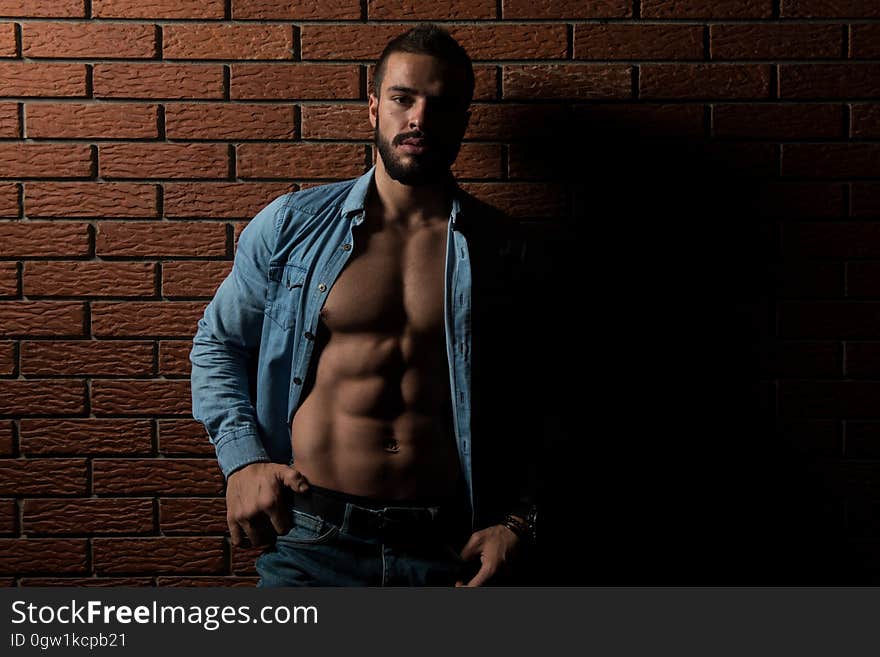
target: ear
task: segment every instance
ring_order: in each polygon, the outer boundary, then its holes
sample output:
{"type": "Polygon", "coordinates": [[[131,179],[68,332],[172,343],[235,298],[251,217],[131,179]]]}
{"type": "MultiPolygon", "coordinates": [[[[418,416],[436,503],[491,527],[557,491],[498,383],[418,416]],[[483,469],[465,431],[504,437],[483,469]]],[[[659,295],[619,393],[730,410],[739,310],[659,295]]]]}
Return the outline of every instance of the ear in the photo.
{"type": "Polygon", "coordinates": [[[378,112],[379,100],[375,94],[371,92],[369,95],[369,104],[368,108],[369,118],[371,125],[374,129],[376,129],[378,112]]]}

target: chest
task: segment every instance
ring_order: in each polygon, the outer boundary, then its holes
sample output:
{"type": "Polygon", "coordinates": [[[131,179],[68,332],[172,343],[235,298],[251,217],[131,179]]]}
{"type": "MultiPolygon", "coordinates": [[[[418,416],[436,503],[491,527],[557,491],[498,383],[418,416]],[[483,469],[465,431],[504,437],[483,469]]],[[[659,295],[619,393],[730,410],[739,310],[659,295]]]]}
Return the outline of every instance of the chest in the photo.
{"type": "Polygon", "coordinates": [[[443,304],[446,246],[446,224],[407,231],[393,229],[354,231],[354,248],[349,259],[330,291],[321,311],[321,319],[331,331],[350,332],[398,332],[405,327],[418,333],[431,333],[443,330],[443,304]]]}

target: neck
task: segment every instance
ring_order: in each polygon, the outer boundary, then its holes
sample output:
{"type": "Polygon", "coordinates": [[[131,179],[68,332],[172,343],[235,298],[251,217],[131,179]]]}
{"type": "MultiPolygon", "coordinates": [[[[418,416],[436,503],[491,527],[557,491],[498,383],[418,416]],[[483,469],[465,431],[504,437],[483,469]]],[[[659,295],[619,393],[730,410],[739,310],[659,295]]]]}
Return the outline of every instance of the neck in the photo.
{"type": "Polygon", "coordinates": [[[416,186],[405,185],[391,178],[384,166],[382,160],[378,157],[374,179],[377,199],[384,221],[413,226],[435,218],[448,216],[451,209],[451,201],[454,182],[452,176],[432,184],[416,186]]]}

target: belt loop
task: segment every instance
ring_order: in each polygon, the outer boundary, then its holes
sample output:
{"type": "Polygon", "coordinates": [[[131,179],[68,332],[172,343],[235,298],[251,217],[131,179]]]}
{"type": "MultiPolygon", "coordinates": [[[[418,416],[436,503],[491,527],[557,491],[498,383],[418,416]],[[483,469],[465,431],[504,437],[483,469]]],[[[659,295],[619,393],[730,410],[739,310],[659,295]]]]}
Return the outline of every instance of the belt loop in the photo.
{"type": "Polygon", "coordinates": [[[346,502],[342,525],[339,530],[344,533],[349,533],[349,521],[352,505],[346,502]]]}

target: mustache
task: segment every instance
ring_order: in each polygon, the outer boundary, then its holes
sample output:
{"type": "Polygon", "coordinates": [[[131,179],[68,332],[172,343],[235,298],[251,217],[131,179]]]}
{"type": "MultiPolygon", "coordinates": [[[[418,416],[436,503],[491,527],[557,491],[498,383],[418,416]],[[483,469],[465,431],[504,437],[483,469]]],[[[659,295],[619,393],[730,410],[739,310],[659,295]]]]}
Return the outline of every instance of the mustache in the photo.
{"type": "Polygon", "coordinates": [[[413,138],[414,139],[425,139],[426,142],[427,140],[423,131],[418,130],[406,133],[402,133],[395,136],[392,141],[392,145],[396,146],[401,144],[404,140],[413,138]]]}

